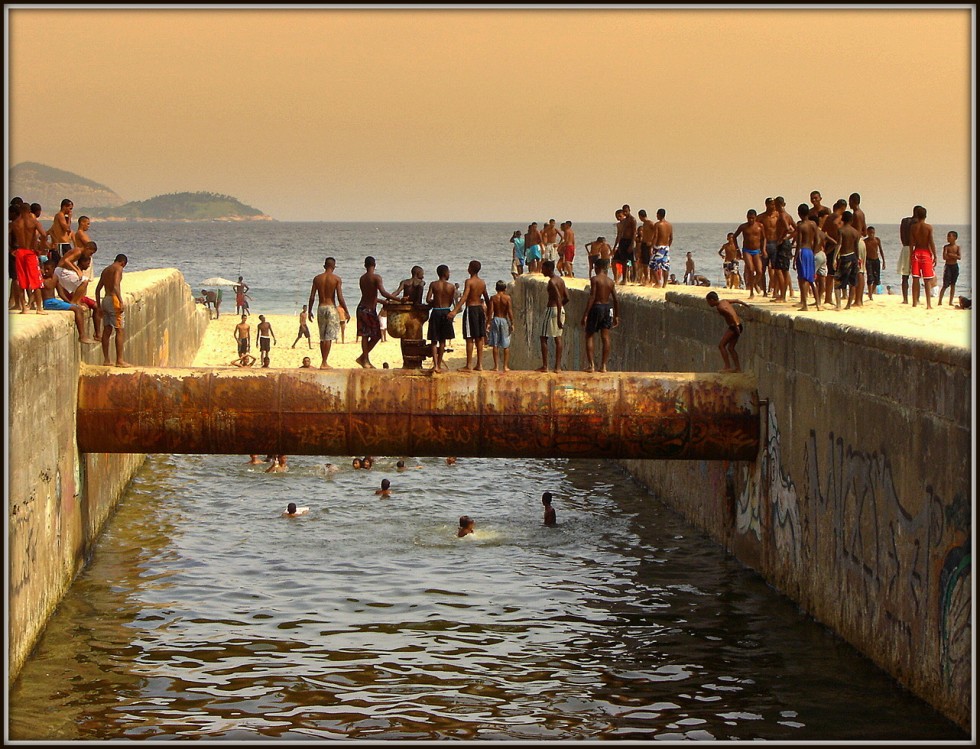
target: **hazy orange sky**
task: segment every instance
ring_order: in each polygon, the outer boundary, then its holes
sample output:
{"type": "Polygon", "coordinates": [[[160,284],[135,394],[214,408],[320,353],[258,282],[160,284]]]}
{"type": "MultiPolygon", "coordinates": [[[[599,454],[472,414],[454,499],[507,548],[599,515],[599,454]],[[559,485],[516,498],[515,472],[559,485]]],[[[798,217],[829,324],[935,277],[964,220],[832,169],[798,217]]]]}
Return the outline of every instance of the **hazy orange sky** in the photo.
{"type": "Polygon", "coordinates": [[[7,5],[7,162],[37,161],[103,183],[130,201],[183,190],[226,193],[281,220],[524,221],[552,218],[609,222],[617,205],[665,209],[673,221],[736,221],[770,195],[784,195],[792,210],[818,188],[828,204],[857,190],[870,222],[895,223],[921,203],[937,223],[971,224],[973,168],[973,8],[767,9],[518,9],[344,9],[53,8],[7,5]]]}

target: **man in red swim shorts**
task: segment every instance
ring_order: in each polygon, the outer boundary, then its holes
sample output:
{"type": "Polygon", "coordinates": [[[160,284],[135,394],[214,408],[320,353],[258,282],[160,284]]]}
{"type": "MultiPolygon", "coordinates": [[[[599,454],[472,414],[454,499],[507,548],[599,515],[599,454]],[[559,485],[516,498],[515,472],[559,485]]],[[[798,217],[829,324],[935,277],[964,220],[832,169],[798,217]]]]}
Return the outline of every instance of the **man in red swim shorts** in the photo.
{"type": "MultiPolygon", "coordinates": [[[[10,234],[17,249],[10,251],[14,258],[17,282],[19,289],[28,292],[37,314],[47,314],[43,308],[42,288],[43,283],[38,252],[33,249],[36,245],[37,234],[46,234],[31,211],[30,204],[21,203],[19,216],[10,224],[10,234]]],[[[18,311],[22,314],[26,312],[25,298],[22,291],[18,291],[16,299],[18,311]]]]}
{"type": "Polygon", "coordinates": [[[927,309],[931,309],[932,288],[935,284],[935,276],[936,252],[932,226],[925,221],[927,213],[926,208],[916,205],[913,216],[915,220],[910,227],[910,246],[912,250],[910,268],[910,274],[913,278],[912,299],[912,307],[917,306],[919,298],[920,278],[923,282],[927,309]]]}

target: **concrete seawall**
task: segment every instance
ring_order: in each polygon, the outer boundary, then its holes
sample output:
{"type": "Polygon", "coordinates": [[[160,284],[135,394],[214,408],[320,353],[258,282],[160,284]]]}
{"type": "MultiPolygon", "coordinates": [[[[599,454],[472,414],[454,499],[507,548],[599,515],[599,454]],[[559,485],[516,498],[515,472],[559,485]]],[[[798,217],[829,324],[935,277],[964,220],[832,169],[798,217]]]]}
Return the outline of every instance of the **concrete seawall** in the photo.
{"type": "MultiPolygon", "coordinates": [[[[909,689],[969,731],[971,723],[972,597],[972,352],[968,346],[918,340],[843,324],[838,313],[791,313],[762,299],[750,310],[739,309],[747,327],[737,347],[744,369],[757,375],[765,422],[763,448],[756,462],[623,460],[630,473],[819,621],[827,625],[909,689]]],[[[705,289],[668,291],[620,289],[621,326],[614,330],[610,370],[715,372],[723,365],[717,346],[725,325],[704,300],[705,289]]],[[[510,365],[527,370],[541,366],[539,329],[546,298],[545,278],[524,276],[513,285],[515,324],[510,365]]],[[[582,318],[588,295],[580,281],[570,281],[563,364],[577,370],[585,364],[582,318]]],[[[882,306],[861,309],[866,321],[885,312],[882,306]]],[[[744,297],[743,293],[718,290],[722,297],[744,297]]]]}
{"type": "MultiPolygon", "coordinates": [[[[8,684],[14,681],[48,619],[91,554],[98,537],[130,479],[143,462],[143,454],[78,454],[75,439],[75,412],[79,372],[85,366],[102,366],[101,346],[79,344],[71,313],[51,312],[46,315],[10,313],[8,348],[8,520],[7,541],[9,586],[8,609],[8,684]]],[[[186,366],[192,361],[208,324],[208,312],[196,304],[182,275],[175,268],[125,273],[122,285],[126,307],[125,357],[133,364],[152,366],[186,366]]]]}

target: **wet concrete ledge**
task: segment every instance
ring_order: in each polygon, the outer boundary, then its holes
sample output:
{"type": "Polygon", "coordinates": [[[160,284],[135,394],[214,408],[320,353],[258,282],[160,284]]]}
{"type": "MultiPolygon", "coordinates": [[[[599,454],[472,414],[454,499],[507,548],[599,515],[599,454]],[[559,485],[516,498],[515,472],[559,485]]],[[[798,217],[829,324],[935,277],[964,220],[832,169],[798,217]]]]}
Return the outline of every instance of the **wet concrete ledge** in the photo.
{"type": "MultiPolygon", "coordinates": [[[[48,315],[8,314],[8,452],[7,456],[8,684],[13,683],[49,618],[75,578],[89,560],[101,532],[128,483],[145,458],[138,454],[79,454],[76,445],[76,400],[81,364],[102,366],[101,346],[79,344],[71,313],[51,311],[48,315]]],[[[175,269],[126,272],[122,284],[126,309],[125,357],[133,365],[186,366],[193,360],[208,323],[208,313],[196,303],[180,272],[175,269]]]]}
{"type": "MultiPolygon", "coordinates": [[[[636,478],[820,622],[827,625],[908,688],[969,732],[971,728],[972,650],[972,312],[900,309],[895,298],[848,312],[800,313],[788,305],[758,300],[751,310],[737,308],[747,327],[737,347],[744,369],[756,375],[764,417],[762,449],[755,462],[626,460],[622,464],[636,478]]],[[[676,287],[658,290],[620,286],[621,325],[612,331],[611,370],[715,372],[723,366],[718,347],[725,323],[703,298],[708,289],[676,287]]],[[[545,278],[531,275],[512,284],[516,323],[511,352],[512,367],[526,369],[541,366],[539,328],[546,301],[545,278]]],[[[569,370],[584,366],[584,331],[579,324],[588,299],[584,279],[570,280],[563,360],[569,370]]],[[[747,298],[744,292],[716,289],[723,298],[747,298]]]]}

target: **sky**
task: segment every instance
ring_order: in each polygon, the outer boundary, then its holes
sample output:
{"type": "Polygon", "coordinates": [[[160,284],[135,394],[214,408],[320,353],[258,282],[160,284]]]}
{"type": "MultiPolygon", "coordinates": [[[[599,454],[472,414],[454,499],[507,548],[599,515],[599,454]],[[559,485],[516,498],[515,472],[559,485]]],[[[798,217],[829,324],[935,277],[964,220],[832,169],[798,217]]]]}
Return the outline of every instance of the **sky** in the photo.
{"type": "Polygon", "coordinates": [[[53,6],[6,4],[6,164],[35,161],[105,184],[127,201],[187,190],[228,194],[282,221],[331,221],[609,221],[624,202],[684,223],[741,221],[749,207],[762,211],[765,196],[784,195],[791,211],[816,188],[827,204],[858,191],[870,223],[898,223],[916,203],[927,207],[931,222],[972,224],[974,167],[973,6],[619,7],[330,7],[53,6]]]}

